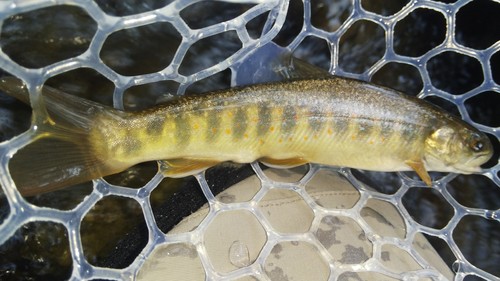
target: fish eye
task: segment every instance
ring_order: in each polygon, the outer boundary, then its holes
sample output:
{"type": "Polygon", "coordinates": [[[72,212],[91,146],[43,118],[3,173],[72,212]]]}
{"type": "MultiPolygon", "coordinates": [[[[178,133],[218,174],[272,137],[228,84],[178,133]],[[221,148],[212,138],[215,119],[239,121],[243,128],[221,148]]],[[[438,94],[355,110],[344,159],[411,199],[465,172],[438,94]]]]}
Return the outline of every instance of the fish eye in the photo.
{"type": "Polygon", "coordinates": [[[478,140],[473,140],[470,145],[471,149],[475,152],[479,152],[483,150],[484,146],[484,143],[482,141],[478,140]]]}

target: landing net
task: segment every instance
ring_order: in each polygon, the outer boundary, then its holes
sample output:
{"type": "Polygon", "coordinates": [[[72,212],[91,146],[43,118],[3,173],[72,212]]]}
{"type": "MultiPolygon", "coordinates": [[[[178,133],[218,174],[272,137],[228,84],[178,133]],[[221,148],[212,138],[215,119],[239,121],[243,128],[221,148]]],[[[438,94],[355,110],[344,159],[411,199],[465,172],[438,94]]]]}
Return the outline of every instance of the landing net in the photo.
{"type": "MultiPolygon", "coordinates": [[[[174,229],[162,227],[159,223],[179,210],[158,206],[167,196],[165,190],[185,183],[164,178],[153,163],[131,169],[114,178],[96,179],[93,184],[51,195],[23,198],[16,190],[8,171],[9,157],[32,140],[33,128],[21,134],[15,131],[28,121],[29,110],[2,108],[4,122],[2,135],[6,141],[0,144],[0,224],[0,279],[17,280],[32,278],[60,279],[155,280],[154,271],[167,280],[331,280],[500,280],[500,179],[499,148],[500,40],[497,29],[500,4],[495,1],[395,1],[391,4],[357,0],[347,1],[191,1],[73,1],[0,1],[1,38],[0,67],[5,74],[21,78],[36,98],[40,86],[46,83],[120,109],[135,110],[150,106],[172,97],[164,94],[200,93],[218,88],[260,82],[267,73],[258,63],[275,51],[287,52],[333,74],[384,84],[435,103],[487,133],[494,143],[496,152],[482,175],[463,176],[433,173],[433,188],[429,189],[410,173],[374,173],[313,165],[286,172],[263,169],[257,162],[242,169],[254,177],[245,181],[255,189],[245,196],[227,191],[210,171],[197,175],[193,189],[201,190],[206,206],[174,229]],[[303,224],[289,225],[272,215],[278,205],[288,207],[286,215],[303,219],[303,224]],[[131,238],[127,226],[134,220],[143,222],[143,241],[131,238]],[[103,261],[97,252],[110,245],[94,246],[100,240],[122,250],[103,261]],[[467,16],[474,13],[485,21],[477,25],[467,16]],[[327,196],[346,199],[339,203],[327,196]],[[245,231],[256,231],[251,237],[245,236],[245,231]],[[112,263],[121,257],[127,262],[112,263]],[[220,235],[230,242],[218,241],[220,235]]],[[[229,168],[232,183],[244,180],[241,170],[229,168]]],[[[189,193],[177,192],[178,200],[191,200],[189,193]]],[[[186,208],[186,203],[175,203],[173,207],[186,208]]],[[[178,222],[185,214],[171,220],[178,222]]]]}

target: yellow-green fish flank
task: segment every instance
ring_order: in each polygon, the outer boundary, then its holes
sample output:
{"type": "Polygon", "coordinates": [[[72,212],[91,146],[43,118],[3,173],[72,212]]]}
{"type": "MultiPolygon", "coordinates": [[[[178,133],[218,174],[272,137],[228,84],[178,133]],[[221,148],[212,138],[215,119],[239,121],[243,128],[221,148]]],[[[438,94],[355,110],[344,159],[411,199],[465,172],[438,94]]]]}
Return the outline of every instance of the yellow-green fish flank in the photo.
{"type": "MultiPolygon", "coordinates": [[[[333,77],[264,84],[225,90],[194,97],[184,97],[158,107],[135,113],[125,113],[66,95],[49,88],[44,93],[45,104],[50,115],[57,120],[64,120],[62,125],[72,132],[79,126],[83,133],[76,136],[91,156],[95,171],[84,178],[78,174],[67,176],[68,181],[59,176],[55,181],[42,183],[43,188],[36,188],[40,183],[20,178],[16,181],[21,192],[28,194],[55,189],[65,185],[120,171],[140,162],[163,159],[168,164],[166,174],[170,176],[185,176],[224,161],[247,163],[257,160],[276,166],[293,166],[308,162],[378,171],[396,171],[415,170],[426,183],[431,184],[427,171],[471,173],[480,171],[480,166],[492,156],[492,145],[484,134],[461,120],[423,101],[386,88],[355,80],[333,77]],[[72,115],[61,111],[65,107],[69,107],[72,115]]],[[[13,92],[12,81],[3,79],[0,83],[1,90],[13,92]]],[[[28,165],[14,160],[17,169],[28,169],[28,165]]],[[[71,165],[58,165],[64,169],[71,165]]],[[[61,162],[68,161],[64,159],[53,159],[61,162]]]]}

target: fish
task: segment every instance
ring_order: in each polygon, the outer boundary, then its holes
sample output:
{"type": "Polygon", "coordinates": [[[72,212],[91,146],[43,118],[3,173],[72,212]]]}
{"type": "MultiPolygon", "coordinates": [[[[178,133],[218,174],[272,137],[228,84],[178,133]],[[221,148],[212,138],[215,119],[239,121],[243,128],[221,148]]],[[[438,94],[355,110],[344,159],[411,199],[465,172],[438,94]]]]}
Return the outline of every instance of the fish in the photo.
{"type": "MultiPolygon", "coordinates": [[[[193,175],[222,162],[250,163],[257,160],[271,167],[292,167],[310,163],[375,171],[415,171],[426,185],[433,185],[428,171],[450,172],[468,174],[480,172],[481,167],[493,154],[492,144],[486,135],[466,122],[425,101],[388,88],[357,80],[333,76],[329,77],[300,79],[236,87],[195,96],[184,96],[155,107],[135,112],[122,111],[65,93],[49,86],[43,86],[39,101],[47,113],[45,118],[34,119],[32,129],[36,131],[33,141],[16,152],[9,161],[9,170],[19,192],[25,197],[55,190],[120,172],[138,163],[158,160],[163,174],[168,177],[182,177],[193,175]]],[[[25,102],[29,102],[28,91],[23,81],[13,77],[2,77],[0,81],[0,90],[25,102]]]]}

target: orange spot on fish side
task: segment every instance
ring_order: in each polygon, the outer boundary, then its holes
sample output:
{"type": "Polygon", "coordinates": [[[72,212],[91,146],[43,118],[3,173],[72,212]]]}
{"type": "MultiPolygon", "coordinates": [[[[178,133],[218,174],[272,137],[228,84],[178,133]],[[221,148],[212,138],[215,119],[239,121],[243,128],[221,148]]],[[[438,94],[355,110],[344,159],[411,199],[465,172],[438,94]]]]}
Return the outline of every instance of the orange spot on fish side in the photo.
{"type": "Polygon", "coordinates": [[[356,136],[354,135],[352,135],[351,138],[352,140],[356,140],[356,136]]]}
{"type": "Polygon", "coordinates": [[[289,141],[291,142],[293,140],[292,137],[289,137],[288,140],[289,141]]]}
{"type": "Polygon", "coordinates": [[[195,130],[199,129],[199,124],[195,123],[194,125],[193,123],[193,129],[195,130]]]}
{"type": "Polygon", "coordinates": [[[304,136],[304,140],[308,140],[308,136],[304,136]]]}
{"type": "Polygon", "coordinates": [[[227,129],[225,130],[226,134],[229,134],[227,135],[231,134],[231,130],[230,129],[227,129]]]}
{"type": "Polygon", "coordinates": [[[271,132],[273,132],[275,128],[272,126],[271,126],[269,130],[271,132]]]}
{"type": "Polygon", "coordinates": [[[372,141],[371,139],[369,142],[370,145],[373,145],[374,143],[373,139],[372,141]]]}
{"type": "Polygon", "coordinates": [[[248,138],[249,137],[248,134],[245,133],[244,136],[244,138],[248,138]]]}
{"type": "Polygon", "coordinates": [[[259,139],[259,142],[262,146],[264,143],[265,142],[261,139],[259,139]]]}
{"type": "Polygon", "coordinates": [[[216,128],[215,128],[213,128],[211,129],[214,134],[217,130],[216,128]]]}
{"type": "Polygon", "coordinates": [[[280,143],[284,142],[283,141],[281,138],[277,141],[280,143]]]}
{"type": "Polygon", "coordinates": [[[328,134],[331,135],[333,134],[333,130],[332,129],[328,129],[328,134]]]}

